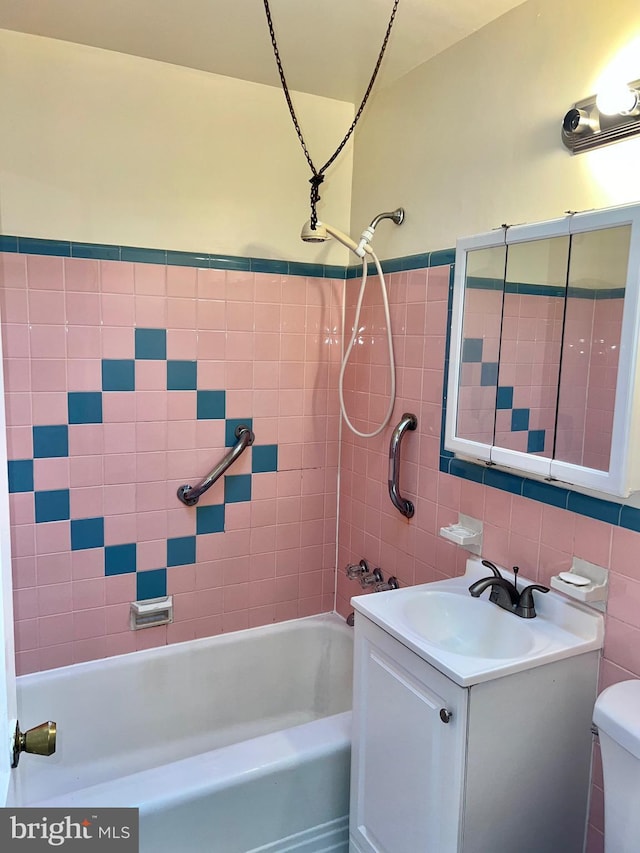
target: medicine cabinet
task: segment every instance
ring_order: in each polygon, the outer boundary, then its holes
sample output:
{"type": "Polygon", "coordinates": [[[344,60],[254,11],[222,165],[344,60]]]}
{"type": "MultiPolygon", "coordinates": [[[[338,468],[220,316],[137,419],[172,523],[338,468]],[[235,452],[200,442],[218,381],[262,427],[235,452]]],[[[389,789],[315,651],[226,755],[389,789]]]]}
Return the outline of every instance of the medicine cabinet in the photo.
{"type": "Polygon", "coordinates": [[[640,285],[640,204],[567,215],[554,221],[506,227],[457,242],[445,443],[447,449],[466,458],[624,498],[640,488],[640,398],[638,362],[638,292],[640,285]]]}

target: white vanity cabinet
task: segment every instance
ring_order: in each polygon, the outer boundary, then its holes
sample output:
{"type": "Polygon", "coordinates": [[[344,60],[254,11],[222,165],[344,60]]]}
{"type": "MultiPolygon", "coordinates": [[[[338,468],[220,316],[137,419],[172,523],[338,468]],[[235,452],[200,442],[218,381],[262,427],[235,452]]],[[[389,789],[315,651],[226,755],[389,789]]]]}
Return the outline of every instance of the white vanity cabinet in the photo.
{"type": "Polygon", "coordinates": [[[598,652],[594,651],[468,686],[460,686],[365,616],[356,612],[350,832],[350,853],[582,853],[587,813],[592,739],[591,715],[596,695],[598,652]]]}

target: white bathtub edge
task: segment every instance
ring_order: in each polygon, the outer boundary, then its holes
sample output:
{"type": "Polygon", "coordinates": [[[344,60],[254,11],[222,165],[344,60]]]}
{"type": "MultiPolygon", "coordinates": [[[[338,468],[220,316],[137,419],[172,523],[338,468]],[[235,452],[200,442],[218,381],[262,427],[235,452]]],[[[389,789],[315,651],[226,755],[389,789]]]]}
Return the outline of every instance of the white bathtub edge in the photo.
{"type": "Polygon", "coordinates": [[[351,747],[351,710],[342,713],[234,744],[117,779],[37,802],[30,802],[23,805],[52,808],[89,807],[139,807],[141,814],[150,814],[195,798],[296,765],[301,760],[312,760],[340,749],[351,747]]]}
{"type": "Polygon", "coordinates": [[[348,627],[344,618],[333,611],[257,626],[200,638],[166,644],[49,669],[17,676],[17,683],[27,686],[36,681],[44,687],[50,679],[59,677],[61,673],[77,674],[81,677],[89,673],[117,667],[123,664],[139,666],[147,660],[152,660],[172,655],[189,655],[192,651],[211,646],[219,647],[259,634],[267,635],[280,633],[295,625],[312,627],[324,623],[341,632],[353,636],[353,629],[348,627]]]}

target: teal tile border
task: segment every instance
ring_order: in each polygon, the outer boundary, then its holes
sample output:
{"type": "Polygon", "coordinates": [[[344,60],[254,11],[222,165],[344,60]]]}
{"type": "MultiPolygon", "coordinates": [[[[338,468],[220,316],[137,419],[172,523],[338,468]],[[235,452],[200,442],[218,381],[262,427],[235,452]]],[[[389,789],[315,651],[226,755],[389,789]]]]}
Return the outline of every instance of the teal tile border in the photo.
{"type": "Polygon", "coordinates": [[[71,256],[71,242],[34,238],[21,237],[17,236],[17,252],[25,254],[33,254],[55,256],[71,256]]]}
{"type": "Polygon", "coordinates": [[[71,257],[89,259],[121,261],[121,247],[104,244],[71,243],[71,257]]]}
{"type": "Polygon", "coordinates": [[[122,261],[126,261],[144,263],[160,264],[167,265],[167,252],[164,250],[145,248],[122,246],[120,248],[122,261]]]}
{"type": "Polygon", "coordinates": [[[0,235],[0,251],[5,252],[14,253],[18,253],[18,238],[13,236],[8,236],[0,235]]]}
{"type": "Polygon", "coordinates": [[[240,257],[215,254],[216,255],[209,255],[209,267],[211,268],[232,270],[249,272],[251,269],[251,262],[249,258],[240,257]]]}
{"type": "Polygon", "coordinates": [[[504,289],[505,293],[562,298],[566,296],[575,298],[591,300],[623,299],[625,294],[625,288],[589,288],[573,286],[559,286],[521,282],[512,282],[494,278],[472,276],[467,278],[465,285],[467,289],[500,291],[504,289]]]}
{"type": "Polygon", "coordinates": [[[285,275],[289,274],[289,263],[286,261],[281,261],[258,258],[249,258],[250,267],[253,272],[261,272],[285,275]]]}
{"type": "Polygon", "coordinates": [[[210,266],[208,255],[199,253],[193,253],[178,251],[167,250],[166,255],[166,262],[168,265],[187,266],[206,268],[210,266]]]}
{"type": "MultiPolygon", "coordinates": [[[[95,243],[76,242],[24,237],[0,234],[0,252],[48,255],[101,260],[123,261],[264,273],[305,277],[344,279],[361,278],[361,265],[346,266],[226,255],[95,243]]],[[[437,251],[381,261],[383,270],[388,273],[453,263],[455,252],[453,248],[437,251]]],[[[371,262],[368,267],[369,274],[375,273],[375,267],[371,262]]]]}

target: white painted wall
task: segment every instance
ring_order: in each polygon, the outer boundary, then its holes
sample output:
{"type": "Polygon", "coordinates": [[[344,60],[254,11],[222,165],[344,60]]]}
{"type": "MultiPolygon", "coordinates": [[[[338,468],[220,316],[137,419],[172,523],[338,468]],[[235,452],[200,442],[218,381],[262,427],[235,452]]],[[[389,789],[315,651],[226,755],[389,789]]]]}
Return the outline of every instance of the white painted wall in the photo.
{"type": "Polygon", "coordinates": [[[456,238],[484,231],[504,223],[518,223],[556,217],[568,209],[584,209],[640,200],[640,140],[629,141],[572,157],[560,140],[562,116],[576,100],[595,94],[602,78],[615,68],[626,83],[640,78],[640,4],[635,0],[609,0],[605,3],[576,0],[529,0],[402,78],[387,90],[379,91],[362,120],[356,139],[352,220],[352,234],[376,212],[401,204],[407,209],[406,221],[398,230],[386,222],[378,229],[375,246],[383,257],[394,257],[454,246],[456,238]]]}
{"type": "MultiPolygon", "coordinates": [[[[0,135],[0,233],[26,236],[330,263],[346,263],[347,253],[340,245],[312,246],[299,241],[300,228],[309,215],[309,172],[280,89],[70,43],[0,30],[0,102],[2,106],[2,131],[0,135]]],[[[292,93],[310,152],[318,166],[327,160],[354,117],[352,104],[300,93],[292,93]]],[[[331,169],[323,186],[320,215],[344,230],[349,224],[353,150],[350,145],[331,169]]]]}

